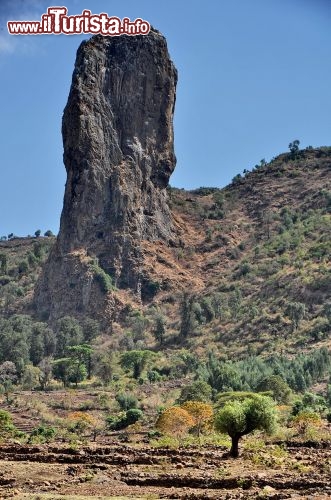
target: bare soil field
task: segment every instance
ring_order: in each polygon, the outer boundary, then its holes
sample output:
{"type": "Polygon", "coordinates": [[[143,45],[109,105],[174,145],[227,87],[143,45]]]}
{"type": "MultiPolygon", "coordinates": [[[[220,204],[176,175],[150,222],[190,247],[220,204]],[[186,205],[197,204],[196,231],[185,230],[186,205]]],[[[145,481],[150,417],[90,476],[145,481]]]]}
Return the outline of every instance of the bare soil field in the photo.
{"type": "Polygon", "coordinates": [[[92,444],[75,448],[62,445],[37,445],[33,446],[14,444],[0,446],[0,497],[35,500],[66,499],[82,500],[87,498],[150,499],[213,499],[262,498],[283,499],[288,498],[313,499],[324,499],[331,498],[331,450],[330,443],[294,443],[288,443],[284,456],[277,454],[277,445],[269,445],[257,454],[245,451],[240,459],[234,460],[227,457],[225,448],[212,446],[203,448],[192,447],[173,450],[166,448],[136,447],[119,444],[102,445],[92,444]]]}

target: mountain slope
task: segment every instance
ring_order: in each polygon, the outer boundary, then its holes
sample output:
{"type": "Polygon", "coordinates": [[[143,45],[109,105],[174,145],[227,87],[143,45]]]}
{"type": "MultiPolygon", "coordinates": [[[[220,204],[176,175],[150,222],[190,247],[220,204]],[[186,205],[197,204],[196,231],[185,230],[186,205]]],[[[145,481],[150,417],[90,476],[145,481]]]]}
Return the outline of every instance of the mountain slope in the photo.
{"type": "MultiPolygon", "coordinates": [[[[248,353],[275,352],[294,353],[299,349],[309,349],[315,346],[330,346],[330,332],[331,310],[330,302],[331,282],[330,251],[331,231],[331,148],[301,150],[295,157],[290,153],[280,155],[271,162],[238,177],[225,189],[203,188],[189,192],[168,187],[169,201],[178,237],[170,246],[161,240],[143,242],[143,273],[150,278],[145,284],[144,303],[127,288],[101,292],[117,304],[112,323],[101,321],[103,333],[113,334],[114,344],[125,346],[135,329],[135,315],[144,318],[143,333],[132,344],[152,348],[155,344],[154,333],[157,315],[163,315],[166,330],[163,349],[173,346],[188,347],[199,354],[211,349],[243,356],[248,353]]],[[[40,271],[40,261],[30,263],[36,238],[15,246],[13,241],[1,243],[1,254],[10,254],[9,261],[27,260],[28,266],[18,271],[19,262],[11,269],[9,282],[2,271],[1,314],[7,316],[15,312],[39,313],[30,309],[32,287],[40,271]],[[8,295],[12,297],[8,306],[8,295]]],[[[52,239],[43,239],[45,247],[49,248],[52,239]]],[[[81,321],[82,315],[78,310],[75,315],[81,321]]]]}

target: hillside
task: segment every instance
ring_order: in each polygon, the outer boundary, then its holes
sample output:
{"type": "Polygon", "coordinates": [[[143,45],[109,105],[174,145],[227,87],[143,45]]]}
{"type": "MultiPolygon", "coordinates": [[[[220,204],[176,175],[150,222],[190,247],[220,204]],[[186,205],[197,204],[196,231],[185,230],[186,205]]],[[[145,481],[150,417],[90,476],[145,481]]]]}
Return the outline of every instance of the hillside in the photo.
{"type": "MultiPolygon", "coordinates": [[[[144,272],[151,277],[142,304],[130,290],[118,289],[103,292],[118,304],[115,320],[112,324],[100,322],[102,332],[108,335],[113,332],[114,344],[124,345],[132,333],[132,317],[137,315],[144,319],[143,333],[139,337],[139,346],[154,348],[155,340],[152,334],[156,316],[161,314],[166,328],[162,348],[188,347],[200,355],[209,350],[241,357],[247,354],[282,352],[288,354],[323,346],[330,347],[330,302],[331,280],[330,272],[331,200],[331,148],[302,150],[296,159],[286,153],[234,180],[230,185],[223,189],[205,187],[190,192],[168,187],[170,205],[179,240],[170,246],[159,240],[143,243],[144,272]],[[182,324],[184,301],[187,309],[186,327],[182,324]]],[[[0,242],[0,252],[2,256],[0,308],[2,318],[8,318],[15,313],[31,315],[35,319],[42,320],[32,306],[33,289],[47,255],[53,243],[53,238],[17,238],[6,242],[0,242]]],[[[75,316],[80,322],[85,319],[78,310],[75,316]]]]}

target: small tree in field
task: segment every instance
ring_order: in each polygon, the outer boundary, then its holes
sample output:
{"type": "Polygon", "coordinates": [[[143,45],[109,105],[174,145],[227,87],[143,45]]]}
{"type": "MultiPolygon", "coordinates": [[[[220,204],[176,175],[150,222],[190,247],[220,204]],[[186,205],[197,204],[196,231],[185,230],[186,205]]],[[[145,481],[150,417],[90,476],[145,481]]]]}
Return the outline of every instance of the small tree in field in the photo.
{"type": "Polygon", "coordinates": [[[256,430],[263,430],[268,433],[272,433],[276,424],[276,410],[273,401],[268,397],[260,395],[255,395],[242,401],[233,401],[226,404],[218,413],[215,420],[215,426],[216,430],[223,433],[227,433],[231,437],[232,443],[230,455],[236,459],[239,455],[238,445],[241,437],[250,433],[256,430]]]}
{"type": "Polygon", "coordinates": [[[160,415],[156,423],[156,428],[160,431],[165,434],[174,436],[179,440],[183,435],[187,433],[190,428],[194,426],[195,423],[193,417],[183,408],[174,406],[167,409],[160,415]]]}
{"type": "Polygon", "coordinates": [[[194,421],[194,429],[200,441],[201,433],[205,430],[212,428],[213,418],[213,409],[210,404],[199,401],[189,401],[180,406],[190,414],[194,421]]]}

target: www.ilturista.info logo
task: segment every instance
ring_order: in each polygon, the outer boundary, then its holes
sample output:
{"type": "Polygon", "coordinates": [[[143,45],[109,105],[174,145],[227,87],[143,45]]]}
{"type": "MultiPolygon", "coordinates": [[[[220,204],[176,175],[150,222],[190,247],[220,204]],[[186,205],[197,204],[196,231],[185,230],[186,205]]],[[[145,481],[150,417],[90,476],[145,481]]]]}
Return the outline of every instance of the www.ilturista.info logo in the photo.
{"type": "Polygon", "coordinates": [[[128,18],[119,19],[118,17],[109,17],[106,13],[96,14],[92,14],[90,10],[83,10],[81,15],[67,16],[68,11],[66,7],[49,7],[46,14],[41,15],[41,21],[7,21],[8,32],[13,35],[67,34],[65,35],[80,34],[99,34],[107,36],[130,35],[147,35],[150,31],[150,23],[139,18],[132,21],[128,18]]]}

